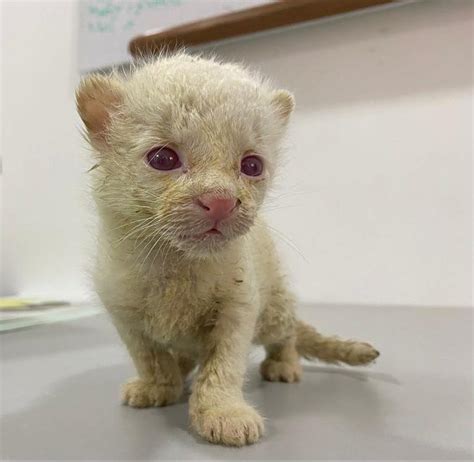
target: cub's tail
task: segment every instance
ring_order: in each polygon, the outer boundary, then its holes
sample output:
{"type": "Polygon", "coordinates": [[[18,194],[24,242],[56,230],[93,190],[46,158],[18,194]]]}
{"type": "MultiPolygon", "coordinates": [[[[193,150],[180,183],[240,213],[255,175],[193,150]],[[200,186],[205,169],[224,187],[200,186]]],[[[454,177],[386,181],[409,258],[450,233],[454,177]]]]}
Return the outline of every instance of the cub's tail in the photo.
{"type": "Polygon", "coordinates": [[[369,344],[350,340],[342,340],[336,337],[330,337],[324,336],[319,333],[311,326],[301,321],[297,321],[297,333],[296,348],[300,356],[304,357],[308,359],[315,358],[327,363],[345,363],[351,365],[365,365],[370,363],[376,359],[380,353],[369,344]]]}

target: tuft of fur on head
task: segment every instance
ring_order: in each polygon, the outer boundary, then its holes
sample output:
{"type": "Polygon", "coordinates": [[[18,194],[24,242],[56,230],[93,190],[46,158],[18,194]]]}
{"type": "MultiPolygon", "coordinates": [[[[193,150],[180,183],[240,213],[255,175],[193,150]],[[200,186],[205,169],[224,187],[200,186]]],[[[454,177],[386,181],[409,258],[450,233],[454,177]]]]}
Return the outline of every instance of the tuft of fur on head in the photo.
{"type": "Polygon", "coordinates": [[[181,52],[139,64],[128,74],[93,75],[83,79],[76,93],[78,111],[84,123],[87,137],[99,164],[93,171],[95,200],[106,226],[122,229],[123,239],[149,240],[155,252],[166,247],[191,256],[206,256],[221,250],[231,241],[247,232],[254,222],[274,173],[279,154],[279,144],[294,104],[293,96],[286,91],[274,89],[269,82],[239,65],[219,62],[215,59],[206,59],[181,52]],[[205,230],[207,224],[195,209],[194,198],[207,193],[236,197],[241,201],[238,213],[222,225],[223,238],[194,240],[189,237],[205,230]],[[164,173],[153,169],[145,162],[146,154],[155,146],[170,146],[184,158],[185,170],[164,173]],[[250,180],[240,175],[240,161],[245,152],[255,152],[265,160],[265,175],[260,180],[250,180]]]}

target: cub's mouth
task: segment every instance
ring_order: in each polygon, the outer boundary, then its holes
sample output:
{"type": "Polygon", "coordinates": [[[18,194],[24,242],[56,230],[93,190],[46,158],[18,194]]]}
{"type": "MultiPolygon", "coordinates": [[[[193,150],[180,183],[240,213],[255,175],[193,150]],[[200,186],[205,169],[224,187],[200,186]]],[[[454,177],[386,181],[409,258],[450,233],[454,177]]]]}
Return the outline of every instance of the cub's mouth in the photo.
{"type": "Polygon", "coordinates": [[[197,242],[202,241],[224,241],[230,239],[224,232],[216,227],[214,227],[205,231],[181,237],[185,240],[189,240],[197,242]]]}
{"type": "Polygon", "coordinates": [[[206,229],[193,232],[189,232],[179,235],[177,244],[185,251],[187,249],[191,250],[196,250],[200,252],[219,250],[226,246],[226,244],[233,240],[246,234],[249,231],[250,225],[239,223],[239,221],[231,221],[233,222],[220,225],[210,226],[206,229]]]}
{"type": "Polygon", "coordinates": [[[216,228],[214,228],[216,227],[212,228],[204,233],[204,235],[210,235],[221,234],[222,236],[222,232],[216,228]]]}
{"type": "MultiPolygon", "coordinates": [[[[212,211],[212,205],[214,206],[214,210],[219,206],[226,208],[225,213],[220,213],[216,212],[212,213],[201,206],[197,207],[196,204],[188,205],[179,212],[173,214],[176,220],[171,220],[166,228],[169,241],[184,252],[188,251],[202,253],[210,252],[223,249],[227,243],[247,234],[254,223],[255,214],[239,201],[233,201],[230,205],[219,199],[220,204],[216,205],[212,204],[207,205],[212,211]]],[[[225,202],[230,202],[226,198],[225,202]]]]}

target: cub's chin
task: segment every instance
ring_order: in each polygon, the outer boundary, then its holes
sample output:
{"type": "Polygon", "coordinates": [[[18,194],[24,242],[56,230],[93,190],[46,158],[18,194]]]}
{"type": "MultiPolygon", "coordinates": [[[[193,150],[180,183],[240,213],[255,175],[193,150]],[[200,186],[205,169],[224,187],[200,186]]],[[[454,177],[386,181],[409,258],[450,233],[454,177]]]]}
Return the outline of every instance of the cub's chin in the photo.
{"type": "Polygon", "coordinates": [[[227,236],[221,233],[205,233],[194,236],[181,238],[172,243],[176,248],[185,255],[191,258],[203,258],[216,256],[221,252],[228,248],[231,242],[236,241],[234,240],[240,236],[235,235],[227,236]]]}

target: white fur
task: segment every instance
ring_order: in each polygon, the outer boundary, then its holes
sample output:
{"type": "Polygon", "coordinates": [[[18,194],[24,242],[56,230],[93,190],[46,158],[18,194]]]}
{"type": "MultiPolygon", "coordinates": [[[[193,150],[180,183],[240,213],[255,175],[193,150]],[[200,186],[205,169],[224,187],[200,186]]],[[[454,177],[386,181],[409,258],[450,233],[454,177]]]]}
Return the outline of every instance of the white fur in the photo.
{"type": "Polygon", "coordinates": [[[372,361],[378,354],[370,345],[324,337],[296,319],[294,298],[288,289],[270,236],[258,213],[277,167],[281,139],[294,103],[289,92],[274,89],[267,81],[235,64],[225,64],[180,53],[143,64],[128,76],[91,76],[82,81],[77,93],[78,108],[99,166],[93,171],[94,193],[101,220],[98,260],[95,276],[97,290],[131,355],[139,377],[126,384],[123,391],[124,402],[135,407],[158,406],[174,403],[181,395],[184,379],[195,366],[199,365],[190,400],[191,424],[195,431],[211,442],[238,446],[258,441],[263,431],[262,417],[244,401],[242,390],[247,354],[252,342],[265,345],[268,357],[262,364],[262,376],[268,380],[297,381],[301,378],[300,356],[319,357],[325,361],[363,364],[372,361]],[[242,202],[236,214],[222,223],[223,237],[188,238],[207,230],[209,223],[194,203],[194,198],[205,193],[238,198],[242,202]],[[143,159],[150,148],[163,145],[173,147],[182,156],[183,170],[165,173],[151,169],[143,159]],[[258,153],[265,161],[265,175],[256,181],[239,175],[240,159],[248,151],[258,153]]]}

